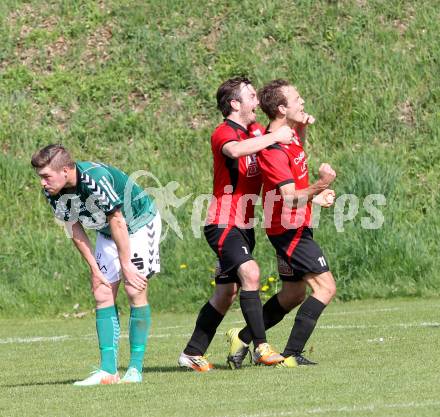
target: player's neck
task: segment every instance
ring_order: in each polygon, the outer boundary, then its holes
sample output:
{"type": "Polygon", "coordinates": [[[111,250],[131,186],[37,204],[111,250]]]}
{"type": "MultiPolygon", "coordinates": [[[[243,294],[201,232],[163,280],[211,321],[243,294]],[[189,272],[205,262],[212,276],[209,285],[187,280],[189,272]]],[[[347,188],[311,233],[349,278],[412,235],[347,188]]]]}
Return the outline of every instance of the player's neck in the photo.
{"type": "Polygon", "coordinates": [[[288,125],[287,121],[284,119],[274,119],[276,120],[272,120],[269,125],[269,131],[273,132],[279,128],[283,126],[288,125]]]}
{"type": "Polygon", "coordinates": [[[243,127],[243,128],[247,130],[247,126],[246,122],[242,120],[240,116],[239,117],[238,112],[233,112],[235,113],[232,113],[226,118],[238,124],[243,127]]]}

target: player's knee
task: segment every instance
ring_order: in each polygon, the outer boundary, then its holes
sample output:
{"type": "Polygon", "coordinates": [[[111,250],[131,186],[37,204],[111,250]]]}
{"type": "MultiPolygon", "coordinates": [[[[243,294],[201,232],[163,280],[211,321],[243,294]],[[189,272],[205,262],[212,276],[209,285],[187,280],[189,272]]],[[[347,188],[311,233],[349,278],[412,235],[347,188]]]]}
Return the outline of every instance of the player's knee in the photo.
{"type": "Polygon", "coordinates": [[[329,288],[329,295],[330,295],[332,299],[336,296],[337,291],[336,284],[334,281],[329,288]]]}
{"type": "Polygon", "coordinates": [[[96,303],[98,306],[106,304],[112,303],[113,299],[113,293],[112,289],[104,285],[100,285],[96,288],[92,289],[92,292],[95,299],[96,303]]]}
{"type": "Polygon", "coordinates": [[[327,272],[325,281],[325,285],[327,289],[329,296],[331,296],[331,298],[334,298],[336,294],[337,289],[336,288],[336,283],[331,272],[327,272]]]}
{"type": "Polygon", "coordinates": [[[241,277],[243,284],[243,288],[251,289],[255,290],[259,288],[260,280],[260,272],[258,266],[254,266],[256,267],[247,268],[243,273],[241,277]]]}
{"type": "Polygon", "coordinates": [[[336,289],[332,287],[328,286],[325,286],[320,289],[321,298],[323,299],[325,304],[329,304],[332,300],[336,294],[336,289]]]}
{"type": "Polygon", "coordinates": [[[139,298],[140,297],[146,296],[148,286],[148,282],[147,280],[146,286],[147,287],[142,290],[138,289],[126,283],[125,286],[125,291],[129,299],[130,300],[134,300],[139,298]]]}
{"type": "Polygon", "coordinates": [[[326,273],[322,275],[318,281],[318,286],[317,291],[319,295],[325,302],[327,304],[335,297],[336,293],[336,284],[332,274],[330,272],[326,272],[326,273]]]}
{"type": "Polygon", "coordinates": [[[260,278],[259,274],[252,274],[246,278],[245,282],[249,288],[255,289],[255,290],[259,288],[260,282],[260,278]]]}

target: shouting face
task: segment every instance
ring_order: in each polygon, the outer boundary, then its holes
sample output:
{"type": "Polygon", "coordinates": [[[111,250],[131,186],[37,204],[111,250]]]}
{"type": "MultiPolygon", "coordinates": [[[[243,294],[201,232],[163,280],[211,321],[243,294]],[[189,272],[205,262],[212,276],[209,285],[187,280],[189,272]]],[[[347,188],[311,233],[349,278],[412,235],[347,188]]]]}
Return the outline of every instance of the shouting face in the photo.
{"type": "Polygon", "coordinates": [[[291,124],[304,123],[306,116],[304,110],[304,106],[305,102],[299,94],[295,87],[291,86],[286,86],[281,88],[286,98],[287,102],[287,106],[280,106],[283,113],[284,113],[287,120],[291,124]]]}
{"type": "Polygon", "coordinates": [[[244,125],[248,126],[256,121],[256,110],[259,103],[256,92],[254,88],[251,84],[245,84],[243,83],[241,87],[240,93],[240,97],[239,116],[242,121],[244,125]]]}

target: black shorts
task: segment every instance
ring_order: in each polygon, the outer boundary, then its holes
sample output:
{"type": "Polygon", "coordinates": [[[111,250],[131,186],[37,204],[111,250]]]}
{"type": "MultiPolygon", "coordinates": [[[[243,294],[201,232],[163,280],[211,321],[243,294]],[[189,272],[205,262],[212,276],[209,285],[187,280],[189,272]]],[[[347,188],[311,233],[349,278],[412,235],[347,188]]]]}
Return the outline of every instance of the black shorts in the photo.
{"type": "Polygon", "coordinates": [[[252,255],[255,245],[255,237],[253,229],[241,229],[234,226],[223,228],[213,224],[204,227],[204,233],[208,243],[218,257],[218,266],[215,275],[215,280],[216,284],[236,283],[241,283],[237,275],[237,271],[241,264],[253,259],[252,255]]]}
{"type": "Polygon", "coordinates": [[[306,227],[302,227],[298,229],[290,229],[279,235],[267,235],[270,241],[276,250],[278,263],[278,269],[281,281],[299,281],[308,273],[320,274],[329,271],[328,263],[320,247],[313,239],[313,229],[306,227]]]}

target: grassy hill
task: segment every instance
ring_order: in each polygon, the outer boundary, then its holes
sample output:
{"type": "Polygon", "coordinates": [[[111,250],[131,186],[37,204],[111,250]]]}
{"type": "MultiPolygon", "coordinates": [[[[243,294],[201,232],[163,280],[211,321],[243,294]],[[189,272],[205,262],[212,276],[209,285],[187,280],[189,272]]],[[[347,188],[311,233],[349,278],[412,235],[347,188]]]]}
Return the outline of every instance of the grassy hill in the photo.
{"type": "MultiPolygon", "coordinates": [[[[440,98],[440,13],[435,1],[325,1],[309,1],[107,0],[31,1],[3,0],[0,5],[0,220],[0,316],[71,313],[76,303],[81,311],[92,308],[87,269],[50,213],[29,162],[34,149],[58,141],[70,148],[77,160],[99,160],[120,167],[130,174],[141,169],[154,175],[139,180],[146,187],[157,187],[157,182],[167,187],[167,214],[175,216],[182,237],[170,229],[162,245],[162,274],[151,283],[150,298],[155,308],[166,310],[195,310],[210,293],[212,269],[215,259],[204,239],[195,237],[190,222],[197,196],[212,192],[210,133],[222,118],[215,108],[215,91],[222,80],[240,74],[248,75],[257,87],[274,78],[292,79],[306,101],[306,107],[318,120],[309,133],[309,165],[315,175],[319,162],[330,162],[339,173],[335,187],[338,195],[353,194],[358,200],[360,211],[350,222],[334,222],[335,209],[324,212],[315,236],[325,251],[337,280],[340,299],[440,294],[440,275],[437,266],[440,233],[438,173],[440,120],[438,106],[440,98]],[[384,224],[379,230],[364,230],[361,217],[371,217],[363,205],[368,194],[384,194],[387,205],[375,206],[383,212],[384,224]]],[[[256,257],[262,267],[263,281],[276,273],[275,258],[262,229],[258,227],[256,257]]],[[[267,293],[277,289],[275,281],[267,293]]]]}

